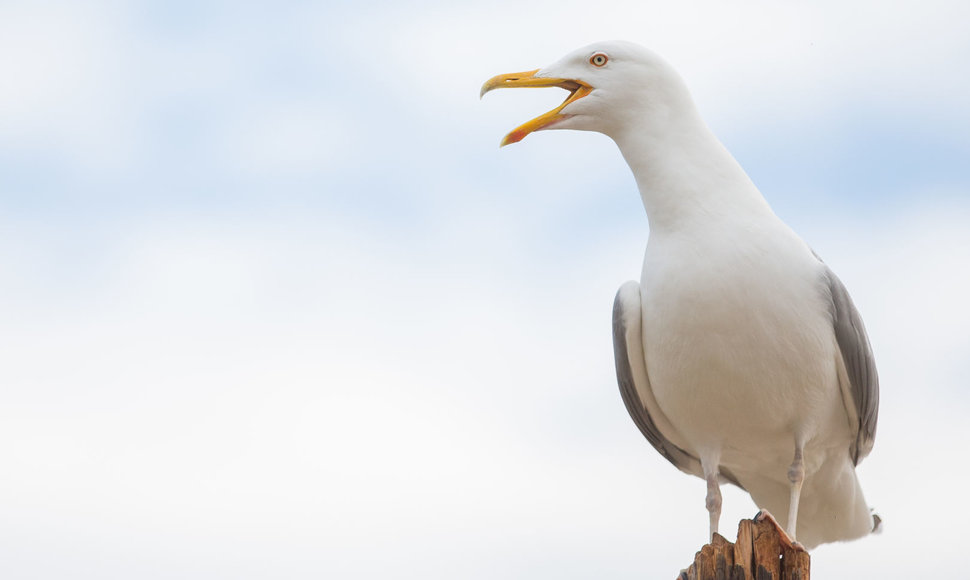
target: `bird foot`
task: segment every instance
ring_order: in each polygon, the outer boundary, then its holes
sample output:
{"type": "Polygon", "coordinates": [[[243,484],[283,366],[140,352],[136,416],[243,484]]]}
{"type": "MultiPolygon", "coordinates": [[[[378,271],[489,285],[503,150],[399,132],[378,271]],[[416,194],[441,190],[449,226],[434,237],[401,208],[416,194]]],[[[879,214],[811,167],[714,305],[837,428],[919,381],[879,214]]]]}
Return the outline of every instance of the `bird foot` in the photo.
{"type": "Polygon", "coordinates": [[[780,543],[785,547],[793,550],[807,552],[806,548],[801,544],[790,537],[784,529],[770,513],[766,510],[760,510],[753,519],[757,522],[769,522],[776,530],[779,536],[780,543]]]}

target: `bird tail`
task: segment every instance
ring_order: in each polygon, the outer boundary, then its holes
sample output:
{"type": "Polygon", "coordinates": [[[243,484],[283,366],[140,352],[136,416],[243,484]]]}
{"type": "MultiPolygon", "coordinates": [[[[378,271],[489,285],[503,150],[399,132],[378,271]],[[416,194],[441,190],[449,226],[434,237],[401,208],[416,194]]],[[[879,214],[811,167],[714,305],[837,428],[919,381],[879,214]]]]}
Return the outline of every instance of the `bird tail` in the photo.
{"type": "MultiPolygon", "coordinates": [[[[810,550],[823,543],[853,540],[867,535],[879,529],[883,520],[877,515],[873,514],[867,504],[852,464],[847,455],[843,458],[831,458],[822,465],[819,471],[806,477],[801,491],[796,533],[796,540],[810,550]]],[[[741,482],[751,495],[758,507],[770,511],[783,527],[787,528],[789,486],[785,483],[763,479],[752,480],[743,477],[741,482]]]]}
{"type": "Polygon", "coordinates": [[[873,509],[871,514],[873,519],[873,525],[872,534],[881,534],[883,530],[883,522],[882,517],[875,513],[873,509]]]}
{"type": "Polygon", "coordinates": [[[799,510],[797,540],[808,546],[813,546],[823,543],[856,539],[867,535],[878,529],[881,524],[881,518],[874,516],[866,501],[854,469],[846,456],[843,461],[829,460],[811,479],[807,478],[803,487],[799,510]]]}

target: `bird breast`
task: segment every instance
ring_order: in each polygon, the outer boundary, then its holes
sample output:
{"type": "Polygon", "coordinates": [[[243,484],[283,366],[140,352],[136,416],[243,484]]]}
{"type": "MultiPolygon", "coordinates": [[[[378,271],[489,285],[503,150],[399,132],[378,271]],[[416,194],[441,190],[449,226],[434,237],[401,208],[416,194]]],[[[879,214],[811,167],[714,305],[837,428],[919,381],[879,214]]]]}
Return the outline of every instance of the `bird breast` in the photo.
{"type": "Polygon", "coordinates": [[[729,460],[732,453],[780,454],[789,462],[795,436],[811,440],[818,432],[848,427],[835,369],[835,341],[829,314],[820,289],[820,264],[801,240],[792,236],[743,236],[744,241],[707,234],[707,243],[696,237],[652,236],[646,255],[642,283],[644,352],[650,385],[660,408],[681,433],[671,434],[674,441],[693,451],[716,450],[729,460]]]}

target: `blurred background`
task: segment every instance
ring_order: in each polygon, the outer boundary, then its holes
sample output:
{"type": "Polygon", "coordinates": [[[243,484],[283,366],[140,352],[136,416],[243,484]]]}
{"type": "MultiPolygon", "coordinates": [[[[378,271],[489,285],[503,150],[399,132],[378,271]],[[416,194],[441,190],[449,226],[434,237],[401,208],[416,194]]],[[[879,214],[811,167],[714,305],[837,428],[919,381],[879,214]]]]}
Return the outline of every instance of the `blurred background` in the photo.
{"type": "MultiPolygon", "coordinates": [[[[858,470],[868,499],[886,521],[883,535],[814,551],[817,578],[935,576],[963,565],[970,371],[970,35],[970,5],[956,1],[690,2],[222,2],[1,2],[0,7],[0,564],[7,578],[667,578],[688,564],[708,533],[704,483],[675,470],[646,443],[626,414],[614,380],[610,306],[620,283],[638,277],[648,227],[633,179],[612,142],[598,134],[545,131],[499,151],[505,132],[562,102],[563,91],[500,91],[478,101],[480,84],[495,74],[538,68],[591,41],[633,39],[664,55],[685,77],[703,114],[775,208],[841,276],[867,322],[882,379],[882,407],[876,449],[858,470]]],[[[744,493],[726,489],[722,528],[732,540],[737,521],[757,509],[744,493]]]]}

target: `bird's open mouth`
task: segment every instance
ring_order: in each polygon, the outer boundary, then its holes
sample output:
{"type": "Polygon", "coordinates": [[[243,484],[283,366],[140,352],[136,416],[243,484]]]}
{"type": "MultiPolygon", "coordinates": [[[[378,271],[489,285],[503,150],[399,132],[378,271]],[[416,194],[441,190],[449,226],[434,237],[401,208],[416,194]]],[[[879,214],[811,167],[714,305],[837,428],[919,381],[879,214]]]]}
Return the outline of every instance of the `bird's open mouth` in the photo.
{"type": "Polygon", "coordinates": [[[568,117],[559,113],[569,104],[588,95],[594,88],[579,80],[544,77],[536,77],[537,70],[499,75],[488,80],[482,87],[480,96],[494,89],[503,88],[558,87],[571,91],[564,102],[554,109],[519,126],[503,138],[500,146],[518,142],[530,133],[548,127],[558,121],[568,117]]]}

